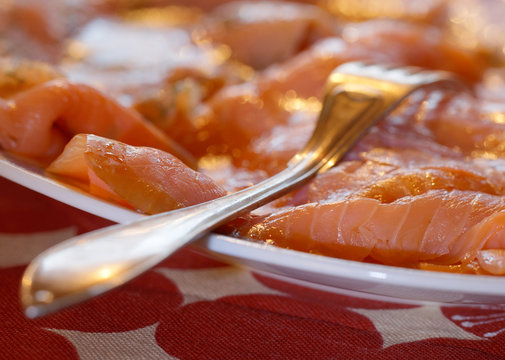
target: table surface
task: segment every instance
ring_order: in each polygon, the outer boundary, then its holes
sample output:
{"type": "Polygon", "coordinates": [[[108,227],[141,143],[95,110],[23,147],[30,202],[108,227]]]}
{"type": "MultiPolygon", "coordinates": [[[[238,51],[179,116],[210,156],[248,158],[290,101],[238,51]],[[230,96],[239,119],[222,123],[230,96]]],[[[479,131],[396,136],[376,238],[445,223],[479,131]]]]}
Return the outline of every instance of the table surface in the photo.
{"type": "Polygon", "coordinates": [[[37,320],[29,320],[22,315],[18,296],[20,280],[27,263],[42,250],[71,236],[111,224],[107,221],[69,207],[0,178],[0,288],[3,293],[0,305],[0,359],[256,359],[505,359],[505,304],[475,307],[419,306],[374,301],[327,293],[275,280],[239,267],[218,262],[190,247],[181,250],[155,268],[121,288],[86,303],[37,320]]]}

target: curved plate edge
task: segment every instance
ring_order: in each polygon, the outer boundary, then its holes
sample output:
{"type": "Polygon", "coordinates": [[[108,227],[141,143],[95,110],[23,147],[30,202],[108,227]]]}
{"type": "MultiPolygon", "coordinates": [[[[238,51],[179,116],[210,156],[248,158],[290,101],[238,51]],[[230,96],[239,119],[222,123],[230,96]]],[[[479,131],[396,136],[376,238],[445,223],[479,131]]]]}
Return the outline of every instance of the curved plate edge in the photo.
{"type": "Polygon", "coordinates": [[[321,288],[331,292],[352,294],[359,297],[374,298],[392,302],[439,303],[461,305],[496,304],[505,303],[505,278],[491,276],[455,274],[395,267],[384,265],[359,262],[310,254],[215,234],[211,234],[195,243],[199,248],[217,255],[218,258],[244,265],[263,274],[273,274],[301,284],[305,286],[321,288]]]}

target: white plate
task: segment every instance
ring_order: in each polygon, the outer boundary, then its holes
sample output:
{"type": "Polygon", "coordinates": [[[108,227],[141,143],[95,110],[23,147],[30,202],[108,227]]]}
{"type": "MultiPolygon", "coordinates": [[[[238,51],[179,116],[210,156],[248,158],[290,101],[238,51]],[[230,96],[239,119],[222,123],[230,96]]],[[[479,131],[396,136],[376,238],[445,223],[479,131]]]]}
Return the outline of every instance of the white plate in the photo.
{"type": "MultiPolygon", "coordinates": [[[[264,274],[318,289],[377,300],[396,301],[415,303],[476,304],[505,303],[505,277],[479,276],[454,274],[408,269],[343,260],[299,252],[251,242],[221,235],[212,234],[194,243],[197,247],[210,253],[219,258],[246,266],[264,274]]],[[[44,176],[44,172],[38,168],[25,163],[4,153],[0,153],[0,175],[33,190],[85,211],[116,222],[123,223],[142,218],[141,214],[122,208],[89,195],[82,191],[44,176]]]]}

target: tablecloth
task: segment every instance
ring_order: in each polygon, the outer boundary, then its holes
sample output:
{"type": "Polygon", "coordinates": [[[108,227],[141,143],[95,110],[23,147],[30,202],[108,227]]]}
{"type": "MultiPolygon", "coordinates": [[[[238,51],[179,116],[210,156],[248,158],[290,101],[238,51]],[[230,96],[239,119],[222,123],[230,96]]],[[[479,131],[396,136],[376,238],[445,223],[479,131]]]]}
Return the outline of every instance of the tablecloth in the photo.
{"type": "Polygon", "coordinates": [[[219,262],[191,247],[182,249],[150,271],[122,287],[81,305],[35,320],[25,318],[20,307],[18,294],[21,276],[28,262],[42,250],[71,236],[111,224],[107,221],[72,208],[0,178],[0,288],[2,299],[0,306],[0,359],[82,359],[86,360],[125,359],[413,359],[505,359],[505,304],[466,307],[437,305],[410,305],[399,302],[381,302],[329,293],[274,279],[237,266],[219,262]]]}

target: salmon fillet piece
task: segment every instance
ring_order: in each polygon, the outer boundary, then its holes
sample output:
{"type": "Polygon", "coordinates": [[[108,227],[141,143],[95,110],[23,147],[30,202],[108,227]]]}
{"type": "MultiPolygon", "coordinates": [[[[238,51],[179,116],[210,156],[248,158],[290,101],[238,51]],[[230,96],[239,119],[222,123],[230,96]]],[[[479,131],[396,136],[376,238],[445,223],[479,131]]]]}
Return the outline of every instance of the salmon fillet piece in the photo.
{"type": "Polygon", "coordinates": [[[294,207],[282,209],[269,215],[253,217],[237,231],[238,235],[286,248],[336,257],[361,261],[367,259],[390,265],[413,266],[422,262],[429,262],[446,265],[475,260],[478,251],[493,248],[498,244],[505,244],[505,201],[502,197],[469,191],[431,190],[421,195],[404,197],[391,203],[382,203],[375,199],[365,198],[306,204],[294,207]]]}
{"type": "Polygon", "coordinates": [[[76,179],[88,185],[91,193],[127,204],[136,209],[147,214],[158,213],[201,203],[225,195],[226,191],[207,176],[191,169],[174,156],[161,150],[147,147],[138,147],[125,144],[121,142],[93,135],[79,134],[70,141],[63,152],[47,169],[49,173],[76,179]]]}
{"type": "Polygon", "coordinates": [[[81,133],[90,133],[129,143],[133,145],[140,145],[156,147],[170,152],[189,163],[194,161],[190,155],[169,137],[144,119],[134,111],[123,106],[90,86],[72,83],[64,79],[50,81],[21,92],[7,100],[0,100],[0,146],[9,151],[23,155],[38,158],[54,158],[61,152],[64,146],[71,136],[81,133]]]}

